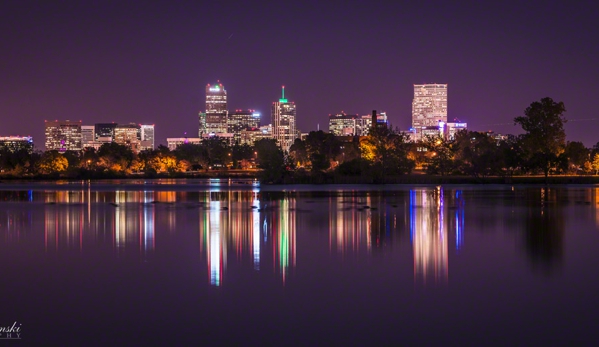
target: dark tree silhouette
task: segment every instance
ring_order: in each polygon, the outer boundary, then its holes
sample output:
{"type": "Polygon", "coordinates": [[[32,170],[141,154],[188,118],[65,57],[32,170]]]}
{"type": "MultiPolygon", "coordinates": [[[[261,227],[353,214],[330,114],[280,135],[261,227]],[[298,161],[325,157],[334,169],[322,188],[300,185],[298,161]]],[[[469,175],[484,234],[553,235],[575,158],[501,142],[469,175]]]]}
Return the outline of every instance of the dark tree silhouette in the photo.
{"type": "Polygon", "coordinates": [[[563,102],[556,102],[552,99],[547,97],[532,103],[524,112],[524,116],[519,116],[514,119],[515,124],[520,124],[525,132],[523,139],[525,145],[526,155],[530,168],[535,169],[542,170],[546,178],[550,170],[558,161],[558,157],[564,150],[566,137],[563,124],[567,121],[563,115],[566,110],[563,102]]]}

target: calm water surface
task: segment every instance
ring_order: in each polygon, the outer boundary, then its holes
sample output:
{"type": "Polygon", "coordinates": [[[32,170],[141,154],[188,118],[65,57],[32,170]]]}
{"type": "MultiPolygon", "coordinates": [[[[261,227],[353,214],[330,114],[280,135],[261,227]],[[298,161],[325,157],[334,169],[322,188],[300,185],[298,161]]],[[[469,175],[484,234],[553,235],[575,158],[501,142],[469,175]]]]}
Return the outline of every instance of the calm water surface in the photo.
{"type": "Polygon", "coordinates": [[[148,181],[0,184],[0,260],[2,265],[0,295],[0,327],[20,324],[23,345],[40,344],[123,345],[238,344],[345,344],[449,344],[453,343],[529,345],[538,343],[561,344],[596,344],[599,336],[599,187],[582,186],[302,186],[262,187],[250,181],[148,181]]]}

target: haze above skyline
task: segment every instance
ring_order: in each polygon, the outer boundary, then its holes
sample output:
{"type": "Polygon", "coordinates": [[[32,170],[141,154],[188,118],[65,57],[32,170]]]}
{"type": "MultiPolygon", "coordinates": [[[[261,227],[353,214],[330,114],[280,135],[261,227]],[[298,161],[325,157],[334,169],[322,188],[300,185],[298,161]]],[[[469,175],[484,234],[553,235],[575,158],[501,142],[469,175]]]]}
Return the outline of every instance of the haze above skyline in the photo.
{"type": "Polygon", "coordinates": [[[37,148],[44,148],[44,120],[82,120],[84,125],[105,122],[156,124],[156,143],[166,144],[166,137],[197,136],[198,113],[205,109],[205,86],[220,80],[228,92],[228,109],[254,109],[262,114],[262,124],[270,123],[270,105],[279,98],[282,84],[288,99],[296,103],[298,128],[304,132],[328,128],[328,115],[344,111],[350,114],[368,114],[374,109],[387,112],[391,124],[404,130],[410,127],[413,84],[448,83],[448,118],[468,122],[469,130],[522,133],[512,122],[532,102],[547,96],[566,104],[566,139],[591,146],[599,141],[593,129],[597,124],[595,100],[599,92],[598,3],[543,1],[489,3],[485,2],[433,2],[390,4],[346,1],[316,2],[153,2],[149,3],[108,1],[90,2],[66,1],[53,4],[41,1],[6,1],[0,4],[0,46],[4,53],[0,67],[0,113],[2,117],[0,135],[32,135],[37,148]]]}

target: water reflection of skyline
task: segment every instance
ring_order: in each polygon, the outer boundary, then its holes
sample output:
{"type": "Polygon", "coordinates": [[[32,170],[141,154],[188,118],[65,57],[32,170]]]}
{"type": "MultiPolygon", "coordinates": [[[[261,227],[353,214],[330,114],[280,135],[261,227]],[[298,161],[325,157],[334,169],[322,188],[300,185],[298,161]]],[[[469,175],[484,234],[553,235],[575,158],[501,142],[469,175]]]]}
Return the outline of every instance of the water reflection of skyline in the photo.
{"type": "Polygon", "coordinates": [[[503,208],[503,217],[496,216],[497,221],[522,235],[518,242],[532,264],[553,265],[562,262],[565,224],[563,207],[575,204],[574,214],[591,213],[592,219],[597,214],[598,188],[561,190],[553,188],[533,188],[495,191],[496,200],[485,196],[487,207],[469,205],[472,212],[467,215],[465,201],[480,198],[470,191],[437,187],[426,187],[389,193],[371,192],[350,192],[328,193],[323,195],[292,192],[261,192],[257,189],[240,191],[96,191],[92,190],[0,193],[0,199],[5,207],[0,212],[0,231],[4,243],[14,243],[28,237],[39,236],[43,227],[43,238],[39,238],[46,253],[73,250],[83,252],[104,244],[118,257],[138,254],[141,261],[152,260],[156,248],[183,233],[192,232],[200,243],[194,245],[206,267],[209,284],[220,286],[227,282],[228,271],[235,275],[246,266],[255,272],[273,273],[283,283],[289,282],[298,263],[298,246],[302,257],[309,257],[314,244],[298,243],[298,221],[303,235],[319,230],[327,231],[328,251],[343,261],[357,258],[362,254],[369,256],[410,249],[415,283],[431,284],[448,282],[453,251],[458,255],[464,248],[466,220],[470,222],[469,229],[484,229],[486,214],[506,204],[519,204],[522,208],[515,213],[503,208]],[[32,225],[40,225],[36,232],[32,225]]]}
{"type": "Polygon", "coordinates": [[[44,244],[45,250],[66,248],[67,249],[76,248],[82,250],[88,244],[109,240],[118,255],[127,248],[138,248],[143,256],[149,256],[155,247],[154,224],[155,207],[152,203],[154,196],[153,192],[116,191],[108,194],[88,191],[79,192],[59,191],[44,195],[44,244]]]}

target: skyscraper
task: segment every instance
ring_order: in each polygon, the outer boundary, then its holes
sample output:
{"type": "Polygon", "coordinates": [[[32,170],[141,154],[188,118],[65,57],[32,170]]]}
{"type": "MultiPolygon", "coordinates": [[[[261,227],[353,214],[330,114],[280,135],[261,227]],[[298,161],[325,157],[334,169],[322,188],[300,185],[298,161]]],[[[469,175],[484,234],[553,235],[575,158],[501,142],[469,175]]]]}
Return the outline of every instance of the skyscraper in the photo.
{"type": "Polygon", "coordinates": [[[272,128],[273,138],[276,139],[280,147],[285,151],[289,151],[290,147],[298,136],[296,128],[296,107],[294,102],[288,102],[284,95],[285,90],[283,85],[282,90],[282,96],[278,102],[273,102],[271,115],[272,119],[272,128]]]}
{"type": "Polygon", "coordinates": [[[45,138],[46,136],[45,146],[46,150],[57,150],[64,153],[66,150],[78,151],[82,150],[82,138],[81,129],[82,121],[72,121],[66,120],[64,121],[45,121],[45,138]]]}
{"type": "Polygon", "coordinates": [[[260,113],[253,110],[237,110],[228,114],[228,133],[234,134],[234,141],[239,143],[241,138],[241,131],[249,129],[256,129],[260,127],[260,113]]]}
{"type": "Polygon", "coordinates": [[[423,84],[421,85],[414,85],[414,97],[412,105],[412,127],[416,130],[416,134],[420,134],[423,127],[438,127],[440,122],[447,123],[447,84],[423,84]]]}
{"type": "Polygon", "coordinates": [[[212,86],[209,83],[206,87],[206,109],[205,114],[200,113],[199,118],[199,138],[205,133],[227,133],[227,118],[228,114],[227,107],[227,94],[224,86],[220,83],[217,84],[212,86]]]}

